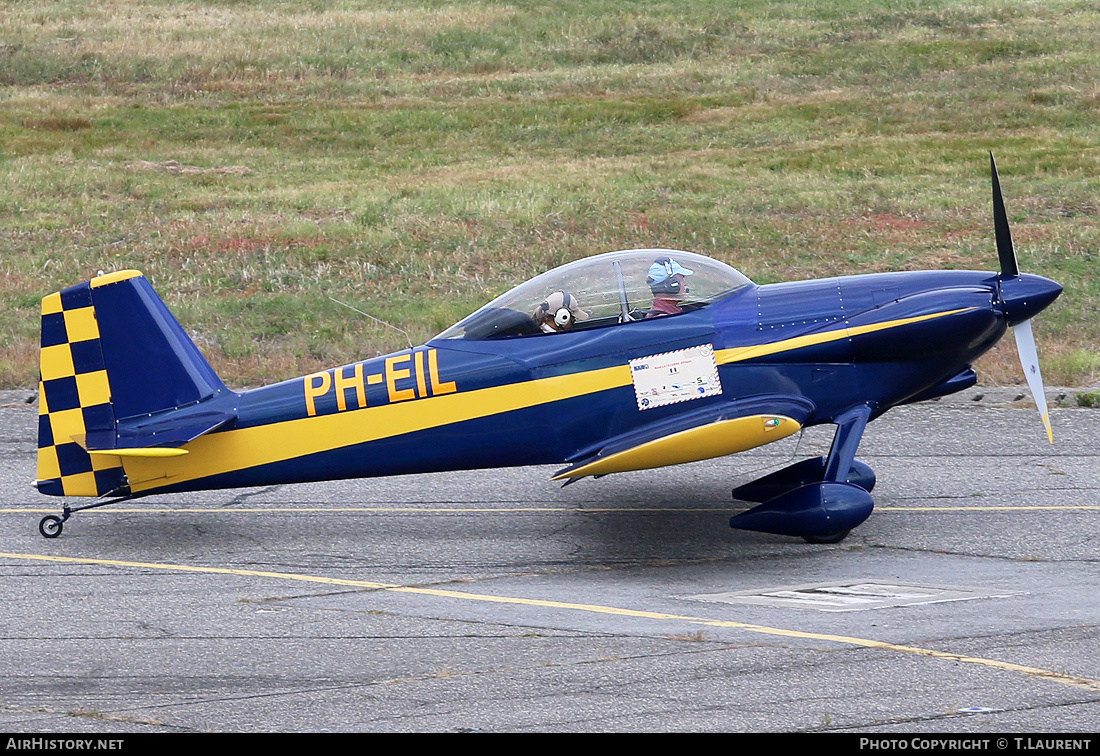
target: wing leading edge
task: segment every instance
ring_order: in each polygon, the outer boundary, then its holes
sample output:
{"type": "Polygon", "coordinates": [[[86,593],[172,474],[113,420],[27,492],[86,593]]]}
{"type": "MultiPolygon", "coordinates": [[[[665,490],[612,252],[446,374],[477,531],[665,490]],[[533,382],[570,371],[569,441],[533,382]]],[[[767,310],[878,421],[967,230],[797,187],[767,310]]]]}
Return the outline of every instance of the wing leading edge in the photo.
{"type": "Polygon", "coordinates": [[[692,412],[664,419],[605,440],[574,455],[570,465],[553,476],[552,480],[572,479],[693,462],[744,451],[785,438],[799,431],[815,406],[803,397],[779,395],[763,395],[736,400],[716,403],[692,412]]]}

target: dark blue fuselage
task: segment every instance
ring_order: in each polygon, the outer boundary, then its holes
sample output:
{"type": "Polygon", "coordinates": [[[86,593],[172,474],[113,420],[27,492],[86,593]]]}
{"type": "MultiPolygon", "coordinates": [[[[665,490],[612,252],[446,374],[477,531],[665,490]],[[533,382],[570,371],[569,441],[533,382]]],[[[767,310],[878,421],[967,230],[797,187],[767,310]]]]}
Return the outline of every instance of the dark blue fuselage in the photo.
{"type": "MultiPolygon", "coordinates": [[[[572,460],[605,441],[675,420],[678,414],[757,397],[777,397],[802,402],[801,425],[829,423],[854,406],[869,406],[872,418],[899,404],[956,391],[974,383],[970,364],[1004,335],[1006,324],[995,274],[969,271],[934,271],[867,275],[747,287],[705,307],[677,315],[556,334],[483,339],[439,339],[417,349],[327,371],[330,378],[307,377],[241,394],[234,431],[305,420],[311,405],[316,416],[345,415],[357,425],[397,420],[392,431],[371,432],[368,439],[342,431],[328,445],[311,453],[169,485],[164,491],[564,462],[572,460]],[[713,345],[721,380],[721,395],[641,411],[629,380],[596,381],[636,359],[706,344],[713,345]],[[435,418],[433,407],[470,405],[453,415],[435,418]],[[584,384],[591,378],[594,384],[554,393],[543,388],[573,382],[584,384]],[[353,385],[356,374],[379,377],[364,385],[361,397],[353,385]],[[415,407],[426,416],[407,422],[399,411],[415,407]],[[454,387],[446,396],[435,394],[435,383],[454,387]]],[[[1038,277],[1033,278],[1033,308],[1042,309],[1061,288],[1038,277]]]]}

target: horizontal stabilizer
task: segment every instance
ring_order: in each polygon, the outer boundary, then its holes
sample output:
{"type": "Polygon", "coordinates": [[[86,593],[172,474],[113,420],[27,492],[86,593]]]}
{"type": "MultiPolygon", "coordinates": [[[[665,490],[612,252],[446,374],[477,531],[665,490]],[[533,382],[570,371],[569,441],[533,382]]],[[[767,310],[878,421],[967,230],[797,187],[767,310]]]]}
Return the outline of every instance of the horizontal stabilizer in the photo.
{"type": "Polygon", "coordinates": [[[140,458],[160,458],[185,455],[189,451],[178,448],[149,447],[147,448],[121,448],[105,450],[88,450],[88,454],[93,457],[98,456],[110,456],[140,458]]]}
{"type": "Polygon", "coordinates": [[[97,452],[108,453],[114,450],[127,449],[131,450],[164,447],[179,447],[236,419],[235,404],[236,395],[229,394],[216,397],[196,406],[129,419],[118,423],[115,428],[89,432],[81,444],[89,453],[97,452]],[[227,409],[218,410],[219,405],[227,409]]]}
{"type": "MultiPolygon", "coordinates": [[[[195,439],[228,424],[236,418],[235,408],[231,407],[226,410],[219,410],[215,407],[203,407],[201,411],[197,411],[193,408],[173,411],[149,418],[132,418],[128,421],[119,425],[117,436],[117,447],[181,446],[195,439]]],[[[209,400],[208,404],[235,404],[235,395],[209,400]],[[231,401],[220,401],[226,399],[231,401]]]]}

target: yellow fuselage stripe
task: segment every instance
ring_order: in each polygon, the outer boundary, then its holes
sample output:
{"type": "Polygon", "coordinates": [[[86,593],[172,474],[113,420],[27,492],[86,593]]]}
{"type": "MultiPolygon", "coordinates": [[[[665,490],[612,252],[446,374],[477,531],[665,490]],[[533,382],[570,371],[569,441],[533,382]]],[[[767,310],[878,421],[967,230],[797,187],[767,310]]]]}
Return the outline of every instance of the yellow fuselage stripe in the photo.
{"type": "Polygon", "coordinates": [[[725,349],[716,351],[716,360],[718,364],[724,364],[748,360],[805,347],[812,346],[879,331],[934,319],[963,312],[974,308],[959,309],[854,327],[844,327],[770,343],[725,349]]]}
{"type": "Polygon", "coordinates": [[[281,461],[311,454],[530,407],[631,384],[629,365],[621,366],[417,400],[324,415],[207,435],[187,443],[188,456],[160,460],[126,459],[124,465],[134,493],[165,485],[281,461]]]}
{"type": "MultiPolygon", "coordinates": [[[[623,365],[367,408],[310,417],[205,435],[187,444],[188,455],[165,459],[124,458],[123,464],[134,494],[168,485],[241,470],[340,448],[476,419],[631,385],[630,365],[623,365]]],[[[716,351],[717,364],[733,363],[954,314],[963,310],[950,311],[850,328],[846,327],[765,344],[716,351]]]]}

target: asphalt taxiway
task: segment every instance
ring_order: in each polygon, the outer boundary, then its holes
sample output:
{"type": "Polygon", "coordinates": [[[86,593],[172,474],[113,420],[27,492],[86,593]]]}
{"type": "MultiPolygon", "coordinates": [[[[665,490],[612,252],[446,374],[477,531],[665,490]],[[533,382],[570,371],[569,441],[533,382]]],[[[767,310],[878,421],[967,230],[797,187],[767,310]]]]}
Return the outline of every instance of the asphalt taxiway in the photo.
{"type": "Polygon", "coordinates": [[[1048,444],[1036,414],[1008,390],[971,390],[951,400],[897,408],[869,426],[858,456],[877,471],[876,508],[869,520],[838,546],[809,545],[794,539],[730,530],[727,519],[747,506],[730,498],[730,487],[828,447],[830,429],[822,428],[740,456],[559,486],[548,481],[553,468],[520,468],[153,497],[76,514],[57,540],[39,536],[37,521],[61,506],[33,490],[36,407],[28,392],[0,392],[0,730],[11,732],[489,731],[1096,732],[1100,727],[1100,410],[1053,408],[1056,444],[1048,444]]]}

